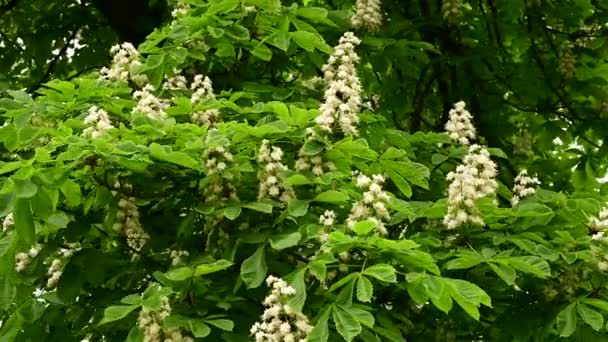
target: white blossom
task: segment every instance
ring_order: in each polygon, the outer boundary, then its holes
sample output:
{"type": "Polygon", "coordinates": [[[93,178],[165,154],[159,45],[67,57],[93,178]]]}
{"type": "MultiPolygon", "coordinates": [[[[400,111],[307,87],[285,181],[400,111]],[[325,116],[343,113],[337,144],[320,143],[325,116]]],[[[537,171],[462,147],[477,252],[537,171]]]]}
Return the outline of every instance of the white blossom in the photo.
{"type": "Polygon", "coordinates": [[[15,268],[17,272],[24,272],[27,268],[31,262],[33,258],[35,258],[39,253],[42,247],[40,245],[36,245],[32,247],[26,252],[20,252],[15,255],[15,268]]]}
{"type": "Polygon", "coordinates": [[[137,105],[132,112],[140,112],[146,114],[150,118],[156,120],[162,120],[167,118],[167,114],[165,113],[165,109],[169,107],[169,103],[167,100],[161,99],[157,97],[153,94],[154,88],[152,85],[148,84],[140,91],[135,91],[133,95],[134,99],[139,100],[137,105]]]}
{"type": "Polygon", "coordinates": [[[50,289],[56,286],[63,273],[63,268],[66,262],[66,259],[70,258],[73,254],[81,249],[80,243],[69,243],[66,248],[60,248],[58,252],[58,256],[51,261],[51,264],[47,270],[47,274],[48,278],[46,287],[50,289]]]}
{"type": "Polygon", "coordinates": [[[177,74],[171,77],[167,78],[163,84],[163,88],[165,89],[174,90],[184,90],[188,89],[187,82],[186,78],[182,75],[178,73],[177,74]]]}
{"type": "Polygon", "coordinates": [[[448,23],[449,25],[453,25],[457,23],[459,18],[462,14],[462,9],[463,5],[462,0],[442,0],[441,12],[443,17],[448,23]]]}
{"type": "Polygon", "coordinates": [[[357,0],[356,5],[356,11],[355,15],[351,19],[352,26],[356,28],[361,28],[365,29],[369,31],[377,31],[382,24],[382,15],[381,0],[357,0]]]}
{"type": "Polygon", "coordinates": [[[445,127],[451,139],[463,145],[470,145],[471,141],[476,138],[476,130],[471,121],[473,116],[465,109],[465,102],[461,101],[454,105],[454,108],[449,111],[449,119],[445,127]]]}
{"type": "MultiPolygon", "coordinates": [[[[212,81],[207,76],[199,75],[194,76],[194,80],[190,87],[193,92],[191,100],[193,107],[204,102],[215,100],[215,95],[212,86],[212,81]]],[[[212,128],[217,122],[221,121],[220,112],[218,109],[212,108],[210,109],[193,111],[191,118],[194,123],[201,125],[207,125],[212,128]]]]}
{"type": "Polygon", "coordinates": [[[483,198],[493,193],[497,189],[497,184],[494,178],[497,172],[495,163],[490,158],[489,152],[484,148],[478,145],[471,145],[467,155],[464,159],[462,164],[458,166],[455,172],[450,172],[447,176],[447,180],[451,182],[448,193],[448,210],[443,222],[449,229],[453,229],[462,224],[468,222],[480,225],[484,224],[475,203],[478,199],[483,198]]]}
{"type": "Polygon", "coordinates": [[[127,197],[119,196],[121,197],[118,202],[118,209],[116,213],[116,222],[113,229],[124,234],[126,238],[127,246],[131,248],[131,252],[135,258],[138,251],[139,253],[150,237],[143,229],[139,219],[140,215],[139,211],[135,203],[135,198],[131,197],[127,197]]]}
{"type": "Polygon", "coordinates": [[[218,200],[238,200],[238,196],[236,191],[236,187],[227,179],[222,176],[223,171],[227,169],[228,165],[232,163],[234,157],[228,149],[220,146],[221,147],[213,147],[209,148],[205,164],[208,176],[212,176],[204,191],[205,202],[214,202],[218,200]]]}
{"type": "Polygon", "coordinates": [[[14,224],[13,214],[11,213],[9,213],[3,220],[2,224],[3,230],[3,232],[8,232],[10,229],[14,224]]]}
{"type": "Polygon", "coordinates": [[[514,186],[512,192],[513,192],[513,196],[511,200],[512,206],[515,207],[523,198],[533,194],[536,192],[536,187],[541,184],[539,180],[536,176],[532,177],[528,176],[527,170],[522,170],[516,177],[514,186]]]}
{"type": "Polygon", "coordinates": [[[189,256],[189,252],[185,250],[170,250],[169,252],[169,256],[171,259],[171,265],[173,266],[177,266],[182,263],[182,258],[185,257],[189,256]]]}
{"type": "Polygon", "coordinates": [[[187,336],[183,336],[179,329],[170,329],[164,327],[164,321],[171,313],[171,308],[168,297],[164,296],[161,299],[161,307],[157,310],[151,310],[143,307],[139,315],[137,323],[144,332],[144,342],[193,342],[192,338],[187,336]]]}
{"type": "Polygon", "coordinates": [[[380,175],[373,175],[371,179],[360,173],[356,173],[355,177],[356,186],[365,190],[362,200],[358,201],[354,204],[346,221],[348,227],[353,229],[356,223],[360,221],[366,220],[374,222],[376,226],[375,228],[380,234],[384,235],[388,233],[384,223],[390,219],[390,214],[387,207],[389,196],[382,189],[382,185],[386,179],[380,175]]]}
{"type": "Polygon", "coordinates": [[[258,174],[259,183],[258,199],[262,199],[266,198],[273,199],[277,199],[285,204],[294,197],[293,189],[287,184],[283,182],[281,173],[287,170],[287,167],[281,162],[283,154],[283,151],[278,147],[269,145],[269,140],[263,140],[258,153],[258,161],[260,164],[260,170],[258,174]]]}
{"type": "Polygon", "coordinates": [[[572,43],[569,42],[564,44],[560,47],[559,56],[559,64],[558,68],[563,77],[567,79],[571,79],[575,76],[576,70],[576,57],[573,51],[573,47],[574,47],[572,43]]]}
{"type": "Polygon", "coordinates": [[[286,302],[288,297],[296,294],[296,290],[282,279],[270,275],[266,281],[267,285],[272,287],[271,293],[264,299],[263,304],[266,308],[259,322],[254,323],[249,332],[254,338],[256,342],[279,342],[296,341],[294,342],[306,341],[312,328],[307,317],[303,314],[294,310],[286,302]]]}
{"type": "Polygon", "coordinates": [[[175,6],[174,8],[171,12],[171,14],[173,18],[177,18],[186,15],[187,13],[190,9],[190,5],[181,1],[178,1],[175,6]]]}
{"type": "Polygon", "coordinates": [[[608,235],[606,234],[608,230],[608,202],[605,207],[600,210],[598,217],[592,217],[589,222],[589,226],[594,230],[594,234],[592,236],[592,240],[604,241],[608,241],[608,235]]]}
{"type": "Polygon", "coordinates": [[[121,45],[116,45],[111,48],[110,52],[113,56],[111,68],[102,68],[100,72],[103,79],[119,81],[126,81],[129,79],[130,71],[133,68],[141,65],[141,62],[139,61],[140,55],[136,48],[130,42],[126,42],[121,45]]]}
{"type": "Polygon", "coordinates": [[[351,32],[346,32],[340,39],[332,54],[322,69],[327,86],[324,95],[324,102],[320,108],[321,113],[315,120],[317,124],[323,131],[332,133],[332,127],[336,125],[340,127],[344,135],[358,135],[359,113],[362,105],[361,94],[361,85],[357,73],[356,65],[359,61],[359,57],[355,51],[355,47],[360,44],[360,40],[351,32]]]}
{"type": "Polygon", "coordinates": [[[87,115],[84,120],[85,125],[89,126],[83,130],[82,136],[91,138],[95,139],[105,134],[109,129],[114,128],[107,113],[102,109],[101,109],[96,106],[92,106],[89,110],[87,115]]]}
{"type": "Polygon", "coordinates": [[[336,216],[334,211],[332,210],[327,210],[320,216],[319,221],[319,223],[325,227],[329,227],[333,226],[336,216]]]}

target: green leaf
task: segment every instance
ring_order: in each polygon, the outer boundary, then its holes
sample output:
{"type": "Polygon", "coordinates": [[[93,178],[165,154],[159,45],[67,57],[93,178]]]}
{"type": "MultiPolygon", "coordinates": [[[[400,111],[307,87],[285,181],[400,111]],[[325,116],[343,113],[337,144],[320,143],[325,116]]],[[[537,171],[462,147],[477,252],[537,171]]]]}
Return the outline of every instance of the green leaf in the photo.
{"type": "Polygon", "coordinates": [[[402,177],[410,183],[418,186],[424,189],[429,189],[428,179],[430,176],[430,171],[427,167],[422,164],[413,162],[409,162],[386,160],[380,160],[381,165],[387,170],[390,170],[395,173],[402,177]]]}
{"type": "Polygon", "coordinates": [[[230,37],[236,40],[249,40],[250,38],[249,30],[245,27],[237,24],[227,28],[225,31],[225,34],[230,37]]]}
{"type": "Polygon", "coordinates": [[[144,340],[144,332],[141,328],[137,326],[133,326],[130,330],[125,342],[143,342],[144,340]]]}
{"type": "Polygon", "coordinates": [[[493,261],[507,264],[512,267],[518,270],[523,272],[532,274],[540,278],[546,278],[550,276],[551,272],[549,264],[543,259],[539,257],[533,256],[517,256],[519,257],[498,258],[493,261]]]}
{"type": "Polygon", "coordinates": [[[332,306],[327,306],[321,313],[312,330],[309,335],[308,342],[327,342],[329,335],[329,331],[328,322],[330,313],[332,309],[332,306]]]}
{"type": "Polygon", "coordinates": [[[165,277],[171,280],[176,281],[182,281],[190,278],[193,276],[193,272],[191,268],[189,267],[182,267],[175,269],[165,273],[165,277]]]}
{"type": "Polygon", "coordinates": [[[309,52],[313,52],[317,44],[315,41],[319,39],[318,35],[311,32],[303,31],[297,31],[293,32],[290,32],[290,36],[293,41],[299,46],[305,50],[309,52]]]}
{"type": "Polygon", "coordinates": [[[18,233],[20,238],[28,245],[33,245],[36,241],[36,235],[34,222],[30,206],[30,201],[27,199],[15,199],[14,216],[14,224],[15,228],[18,233]]]}
{"type": "Polygon", "coordinates": [[[561,311],[559,313],[557,316],[557,327],[560,337],[568,337],[572,335],[576,331],[577,321],[576,315],[575,308],[576,303],[572,303],[561,311]]]}
{"type": "Polygon", "coordinates": [[[277,234],[270,237],[270,243],[272,247],[277,250],[280,250],[295,246],[296,246],[302,237],[301,233],[297,232],[290,233],[277,234]]]}
{"type": "Polygon", "coordinates": [[[307,296],[306,285],[305,280],[306,268],[301,268],[300,270],[285,277],[285,279],[296,291],[296,293],[288,298],[287,302],[294,310],[298,311],[302,311],[306,301],[307,296]]]}
{"type": "Polygon", "coordinates": [[[196,320],[191,320],[189,323],[190,329],[194,337],[201,338],[207,337],[210,333],[211,332],[211,328],[206,324],[200,321],[196,320]]]}
{"type": "Polygon", "coordinates": [[[475,266],[483,262],[483,258],[477,255],[467,254],[468,255],[463,255],[449,261],[445,264],[445,268],[449,270],[460,269],[467,269],[475,266]]]}
{"type": "Polygon", "coordinates": [[[226,319],[213,319],[209,320],[205,320],[204,322],[208,324],[212,325],[222,330],[227,331],[232,331],[234,327],[234,323],[232,320],[226,319]]]}
{"type": "Polygon", "coordinates": [[[334,305],[333,310],[333,317],[336,327],[336,329],[339,333],[346,341],[350,342],[357,336],[361,333],[362,329],[360,324],[355,317],[351,313],[346,311],[340,307],[334,305]]]}
{"type": "Polygon", "coordinates": [[[273,54],[271,49],[266,45],[262,43],[263,44],[258,44],[255,48],[251,50],[252,55],[264,61],[270,61],[272,58],[273,54]]]}
{"type": "Polygon", "coordinates": [[[412,189],[410,184],[397,172],[389,168],[388,173],[388,174],[390,178],[397,187],[402,194],[408,198],[412,197],[412,189]]]}
{"type": "Polygon", "coordinates": [[[233,265],[233,262],[227,260],[221,259],[215,261],[211,263],[203,264],[198,265],[195,269],[193,276],[198,276],[217,272],[225,269],[233,265]]]}
{"type": "Polygon", "coordinates": [[[293,199],[288,203],[288,210],[290,215],[294,217],[299,217],[303,216],[307,213],[310,201],[305,200],[293,199]]]}
{"type": "Polygon", "coordinates": [[[358,273],[351,273],[346,276],[342,278],[338,281],[333,284],[332,285],[329,289],[329,292],[332,292],[337,289],[341,287],[354,280],[358,275],[358,273]]]}
{"type": "Polygon", "coordinates": [[[324,149],[326,145],[322,142],[316,139],[307,139],[304,143],[300,151],[301,154],[307,156],[314,156],[322,152],[324,149]]]}
{"type": "Polygon", "coordinates": [[[329,190],[324,192],[323,192],[318,195],[314,198],[314,201],[319,202],[336,203],[340,203],[348,201],[349,198],[348,195],[342,192],[334,190],[329,190]]]}
{"type": "Polygon", "coordinates": [[[586,305],[581,303],[577,303],[576,305],[579,315],[583,320],[587,324],[593,328],[594,330],[599,331],[603,326],[603,316],[598,312],[586,305]]]}
{"type": "Polygon", "coordinates": [[[386,264],[377,264],[372,266],[365,269],[362,273],[369,276],[373,277],[381,281],[386,282],[392,283],[397,281],[396,272],[393,266],[386,264]]]}
{"type": "Polygon", "coordinates": [[[256,288],[260,286],[263,282],[266,276],[268,269],[265,259],[265,253],[264,246],[262,245],[248,258],[242,263],[240,272],[241,278],[247,286],[247,288],[256,288]]]}
{"type": "Polygon", "coordinates": [[[273,208],[272,204],[266,202],[262,202],[256,201],[258,202],[253,202],[247,203],[242,206],[244,208],[250,209],[261,212],[269,214],[272,213],[272,208],[273,208]]]}
{"type": "Polygon", "coordinates": [[[14,187],[14,191],[17,198],[30,198],[34,196],[38,190],[38,188],[34,183],[29,180],[25,180],[15,179],[13,181],[14,187]]]}
{"type": "Polygon", "coordinates": [[[488,263],[494,272],[504,281],[509,285],[515,285],[516,273],[514,269],[508,265],[504,264],[492,263],[488,263]]]}
{"type": "Polygon", "coordinates": [[[598,299],[587,298],[580,301],[583,302],[583,303],[594,306],[600,309],[608,312],[608,301],[606,301],[598,299]]]}
{"type": "Polygon", "coordinates": [[[442,278],[446,285],[451,296],[464,310],[468,314],[476,320],[479,320],[480,315],[479,314],[478,307],[482,304],[491,308],[491,301],[489,296],[480,288],[476,285],[466,281],[458,279],[442,278]]]}
{"type": "Polygon", "coordinates": [[[231,206],[224,208],[223,213],[224,217],[225,217],[230,220],[234,221],[241,213],[242,209],[240,206],[231,206]]]}
{"type": "Polygon", "coordinates": [[[355,224],[354,228],[353,228],[357,235],[365,235],[372,231],[377,226],[376,222],[368,220],[364,220],[366,221],[360,221],[355,224]]]}
{"type": "Polygon", "coordinates": [[[137,305],[120,305],[116,306],[110,306],[104,310],[104,315],[100,323],[100,325],[115,321],[122,319],[127,316],[131,312],[140,307],[137,305]]]}
{"type": "Polygon", "coordinates": [[[150,150],[150,156],[156,159],[189,168],[198,170],[200,164],[195,159],[191,157],[187,154],[182,152],[173,152],[170,146],[166,146],[160,145],[156,143],[152,143],[149,148],[150,150]]]}
{"type": "Polygon", "coordinates": [[[373,294],[373,286],[371,282],[367,277],[360,275],[359,276],[357,282],[357,286],[356,291],[357,299],[362,302],[371,302],[371,298],[373,294]]]}

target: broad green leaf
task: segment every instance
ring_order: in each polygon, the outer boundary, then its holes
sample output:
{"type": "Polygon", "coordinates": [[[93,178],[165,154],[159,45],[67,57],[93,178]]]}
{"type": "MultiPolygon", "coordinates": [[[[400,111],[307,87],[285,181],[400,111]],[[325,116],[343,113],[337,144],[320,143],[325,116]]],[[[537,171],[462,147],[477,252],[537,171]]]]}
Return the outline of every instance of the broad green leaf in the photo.
{"type": "Polygon", "coordinates": [[[302,237],[301,233],[297,232],[293,232],[291,233],[285,233],[272,235],[270,238],[270,243],[272,247],[277,250],[280,250],[291,247],[296,246],[302,237]]]}
{"type": "Polygon", "coordinates": [[[597,307],[598,308],[604,311],[607,311],[608,313],[608,301],[598,299],[586,298],[581,300],[582,303],[597,307]]]}
{"type": "Polygon", "coordinates": [[[364,220],[366,221],[360,221],[355,224],[354,228],[353,228],[357,235],[365,235],[372,231],[377,226],[376,222],[368,220],[364,220]]]}
{"type": "Polygon", "coordinates": [[[182,281],[190,278],[193,276],[193,272],[191,268],[189,267],[182,267],[175,269],[165,273],[165,277],[171,280],[176,281],[182,281]]]}
{"type": "Polygon", "coordinates": [[[226,319],[210,319],[203,321],[206,323],[214,326],[225,331],[232,331],[234,327],[234,323],[232,320],[226,319]]]}
{"type": "Polygon", "coordinates": [[[188,168],[195,169],[199,169],[200,163],[193,158],[187,154],[182,152],[176,152],[172,151],[171,147],[167,146],[163,146],[156,143],[150,144],[150,156],[159,160],[171,163],[182,166],[188,168]]]}
{"type": "Polygon", "coordinates": [[[240,273],[241,278],[244,282],[248,288],[256,288],[260,286],[263,282],[267,275],[268,267],[265,260],[265,250],[263,244],[249,257],[243,262],[241,266],[240,273]]]}
{"type": "Polygon", "coordinates": [[[594,330],[599,331],[603,326],[604,321],[603,320],[603,316],[598,312],[586,305],[579,302],[576,305],[578,313],[585,323],[592,327],[594,330]]]}
{"type": "Polygon", "coordinates": [[[103,318],[99,324],[104,324],[122,319],[127,316],[131,312],[139,307],[138,305],[118,305],[116,306],[111,306],[105,309],[103,318]]]}
{"type": "Polygon", "coordinates": [[[332,312],[333,319],[336,326],[336,329],[339,333],[346,341],[350,342],[357,336],[362,332],[362,328],[355,316],[338,306],[334,306],[332,312]]]}
{"type": "Polygon", "coordinates": [[[310,201],[305,200],[293,199],[288,203],[288,210],[290,215],[295,217],[299,217],[303,216],[307,213],[310,201]]]}
{"type": "Polygon", "coordinates": [[[549,264],[543,259],[535,256],[521,256],[517,257],[500,258],[494,259],[497,262],[506,264],[518,270],[523,272],[532,274],[540,278],[546,278],[550,276],[551,272],[549,264]]]}
{"type": "Polygon", "coordinates": [[[261,202],[257,201],[259,202],[252,202],[242,205],[243,208],[251,209],[257,211],[269,214],[272,213],[272,208],[273,208],[272,204],[265,202],[261,202]]]}
{"type": "Polygon", "coordinates": [[[196,320],[191,320],[189,323],[190,329],[194,337],[201,338],[207,337],[210,333],[211,332],[211,328],[206,324],[200,321],[196,320]]]}
{"type": "Polygon", "coordinates": [[[198,276],[217,272],[225,269],[228,268],[233,265],[233,262],[227,260],[221,259],[215,261],[211,263],[203,264],[198,265],[195,269],[193,276],[198,276]]]}
{"type": "Polygon", "coordinates": [[[381,281],[386,282],[392,283],[397,281],[396,272],[393,266],[386,264],[377,264],[372,266],[365,269],[362,273],[369,276],[373,277],[381,281]]]}
{"type": "Polygon", "coordinates": [[[231,206],[224,208],[223,213],[224,217],[225,217],[230,220],[234,221],[240,215],[242,210],[240,206],[231,206]]]}
{"type": "Polygon", "coordinates": [[[463,255],[449,261],[445,264],[445,268],[449,270],[460,269],[467,269],[475,266],[483,262],[483,258],[481,256],[468,254],[467,255],[463,255]]]}
{"type": "Polygon", "coordinates": [[[306,301],[307,295],[305,279],[306,272],[306,268],[303,268],[298,271],[287,276],[285,279],[296,291],[296,293],[288,298],[287,302],[293,309],[298,311],[302,311],[304,307],[306,301]]]}
{"type": "Polygon", "coordinates": [[[310,342],[326,342],[329,337],[329,331],[328,322],[330,313],[332,310],[332,306],[327,306],[321,313],[312,330],[310,333],[308,340],[310,342]]]}
{"type": "Polygon", "coordinates": [[[367,277],[360,275],[358,278],[356,291],[357,299],[362,302],[371,302],[371,298],[373,293],[373,286],[371,282],[367,277]]]}
{"type": "Polygon", "coordinates": [[[507,264],[493,263],[490,262],[489,265],[496,274],[504,281],[509,285],[513,285],[515,284],[516,274],[515,270],[507,264]]]}
{"type": "Polygon", "coordinates": [[[20,237],[26,244],[31,245],[36,242],[36,235],[34,222],[30,206],[30,200],[26,199],[15,199],[14,218],[14,226],[20,237]]]}
{"type": "Polygon", "coordinates": [[[342,192],[334,190],[329,190],[322,193],[321,193],[314,198],[314,201],[319,202],[336,203],[340,203],[348,201],[349,198],[348,195],[342,192]]]}
{"type": "Polygon", "coordinates": [[[256,47],[251,50],[252,55],[264,61],[269,61],[271,60],[273,55],[272,51],[269,47],[262,43],[263,44],[258,44],[256,47]]]}
{"type": "Polygon", "coordinates": [[[557,328],[560,336],[564,337],[568,337],[572,335],[576,331],[577,321],[576,313],[575,308],[576,303],[571,303],[561,311],[559,313],[557,316],[557,328]]]}

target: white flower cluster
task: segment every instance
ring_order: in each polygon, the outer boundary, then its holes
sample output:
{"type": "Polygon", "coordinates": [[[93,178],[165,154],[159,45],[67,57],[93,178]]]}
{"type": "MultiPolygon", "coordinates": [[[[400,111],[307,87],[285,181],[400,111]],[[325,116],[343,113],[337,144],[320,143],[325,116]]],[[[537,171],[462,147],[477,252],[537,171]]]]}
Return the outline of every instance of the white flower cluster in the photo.
{"type": "Polygon", "coordinates": [[[357,0],[356,5],[356,11],[355,15],[351,19],[352,26],[358,29],[363,28],[369,31],[377,31],[382,24],[382,15],[381,0],[357,0]]]}
{"type": "Polygon", "coordinates": [[[355,47],[360,44],[360,40],[351,32],[346,32],[340,39],[332,54],[322,69],[328,87],[325,91],[324,96],[325,101],[320,108],[321,113],[315,120],[321,129],[327,132],[332,132],[332,126],[337,122],[344,135],[357,135],[359,119],[358,115],[360,111],[362,103],[361,94],[362,88],[357,73],[356,65],[359,61],[359,57],[355,51],[355,47]]]}
{"type": "Polygon", "coordinates": [[[327,172],[336,170],[335,165],[331,162],[324,162],[322,157],[320,156],[309,157],[305,156],[300,156],[296,161],[295,165],[295,169],[298,171],[311,170],[315,176],[320,176],[327,172]]]}
{"type": "Polygon", "coordinates": [[[114,230],[121,232],[126,236],[127,245],[132,249],[133,253],[136,253],[140,251],[150,237],[143,229],[139,219],[140,215],[139,211],[135,203],[135,198],[132,197],[128,198],[121,198],[118,202],[118,209],[116,215],[117,222],[113,226],[114,230]]]}
{"type": "Polygon", "coordinates": [[[462,14],[462,6],[463,8],[462,0],[443,0],[442,2],[441,11],[443,18],[447,21],[449,25],[453,25],[457,23],[459,18],[462,14]]]}
{"type": "Polygon", "coordinates": [[[387,232],[384,222],[390,220],[390,215],[386,205],[390,197],[382,189],[382,185],[386,179],[381,175],[374,175],[370,178],[361,173],[355,173],[356,179],[356,187],[367,190],[363,194],[362,200],[356,202],[352,207],[351,212],[346,221],[348,227],[353,229],[356,223],[363,220],[368,220],[376,223],[376,230],[381,234],[385,235],[387,232]]]}
{"type": "Polygon", "coordinates": [[[227,148],[219,146],[220,147],[211,147],[208,151],[208,156],[206,164],[207,172],[208,176],[215,175],[215,176],[206,187],[204,193],[206,202],[214,202],[214,201],[227,199],[238,200],[238,197],[235,186],[222,176],[221,174],[233,160],[233,156],[227,148]]]}
{"type": "Polygon", "coordinates": [[[558,68],[563,77],[567,79],[571,79],[575,76],[576,68],[576,58],[573,52],[573,44],[567,43],[561,46],[559,53],[559,64],[558,68]]]}
{"type": "Polygon", "coordinates": [[[462,164],[457,167],[455,172],[450,172],[447,176],[447,180],[451,182],[448,193],[448,211],[443,221],[449,229],[453,229],[462,224],[468,222],[475,224],[483,225],[484,221],[479,214],[475,201],[489,195],[495,191],[497,187],[497,183],[494,179],[497,173],[495,164],[490,158],[489,152],[484,148],[478,145],[471,145],[467,154],[464,159],[462,164]]]}
{"type": "Polygon", "coordinates": [[[592,236],[592,240],[604,241],[608,241],[608,236],[606,233],[608,230],[608,205],[607,207],[602,208],[599,213],[599,217],[593,217],[590,219],[589,226],[596,232],[592,236]]]}
{"type": "Polygon", "coordinates": [[[261,165],[260,171],[258,174],[258,178],[260,182],[258,194],[258,199],[271,198],[269,199],[275,198],[282,202],[286,203],[294,197],[293,189],[288,185],[283,182],[281,175],[282,172],[288,169],[281,161],[283,156],[283,152],[281,148],[274,146],[270,146],[268,140],[264,139],[260,148],[258,157],[258,161],[261,165]]]}
{"type": "Polygon", "coordinates": [[[536,187],[541,184],[540,180],[536,176],[532,177],[528,176],[527,170],[522,170],[516,177],[514,186],[512,192],[513,192],[513,196],[511,200],[512,206],[515,207],[523,198],[533,194],[536,192],[536,187]]]}
{"type": "Polygon", "coordinates": [[[324,231],[320,234],[319,238],[322,243],[326,242],[329,238],[329,234],[327,233],[325,229],[329,228],[333,226],[336,218],[336,213],[332,210],[327,210],[322,214],[321,214],[319,218],[319,222],[324,228],[324,231]]]}
{"type": "Polygon", "coordinates": [[[39,245],[35,245],[27,252],[22,252],[18,253],[15,255],[16,263],[15,268],[17,272],[21,272],[25,271],[31,262],[32,259],[36,257],[39,253],[42,247],[39,245]]]}
{"type": "Polygon", "coordinates": [[[185,3],[181,1],[178,1],[175,6],[173,10],[172,9],[171,14],[173,18],[177,18],[185,15],[191,9],[190,5],[185,3]]]}
{"type": "Polygon", "coordinates": [[[187,257],[189,256],[189,252],[185,250],[169,250],[169,255],[171,259],[171,265],[173,266],[177,266],[182,263],[182,259],[183,257],[187,257]]]}
{"type": "Polygon", "coordinates": [[[108,129],[114,128],[107,113],[102,109],[101,109],[96,106],[92,106],[88,111],[88,115],[84,118],[84,123],[89,126],[83,130],[82,136],[91,138],[95,139],[105,134],[108,129]]]}
{"type": "Polygon", "coordinates": [[[176,90],[184,90],[188,89],[187,82],[186,78],[182,75],[178,73],[177,72],[174,76],[167,78],[163,84],[163,89],[176,90]]]}
{"type": "Polygon", "coordinates": [[[139,52],[137,50],[131,43],[126,42],[121,45],[116,45],[111,48],[110,52],[113,56],[113,62],[111,68],[103,67],[100,71],[102,79],[106,79],[120,81],[127,81],[129,77],[130,71],[133,68],[141,65],[139,52]]]}
{"type": "Polygon", "coordinates": [[[67,248],[61,248],[58,253],[59,255],[58,257],[53,259],[50,266],[47,271],[48,278],[46,287],[50,289],[56,286],[63,272],[63,267],[66,259],[72,256],[73,254],[81,249],[80,243],[70,243],[67,248]]]}
{"type": "Polygon", "coordinates": [[[144,331],[144,342],[191,342],[195,341],[191,337],[183,336],[179,330],[175,329],[167,329],[163,327],[164,320],[170,315],[171,309],[168,297],[164,296],[162,300],[161,306],[159,310],[151,310],[144,308],[141,309],[138,319],[138,324],[144,331]]]}
{"type": "Polygon", "coordinates": [[[14,224],[13,214],[11,213],[9,213],[3,220],[2,224],[3,232],[8,232],[14,224]]]}
{"type": "MultiPolygon", "coordinates": [[[[191,85],[191,89],[193,93],[191,97],[191,102],[193,106],[195,106],[200,103],[206,101],[215,100],[215,95],[212,86],[212,81],[206,76],[200,75],[196,75],[192,84],[191,85]]],[[[212,108],[212,109],[201,110],[193,112],[191,118],[194,123],[201,125],[207,125],[212,127],[221,120],[219,109],[212,108]]]]}
{"type": "Polygon", "coordinates": [[[312,329],[306,316],[301,313],[296,311],[285,303],[287,297],[295,294],[296,290],[283,280],[271,275],[266,280],[267,285],[272,287],[271,293],[265,298],[263,303],[266,309],[261,317],[261,322],[255,322],[250,331],[254,337],[256,342],[306,342],[309,334],[312,329]]]}
{"type": "Polygon", "coordinates": [[[134,99],[138,100],[138,104],[132,111],[133,113],[138,112],[144,113],[150,118],[156,120],[162,120],[168,117],[166,113],[165,114],[165,109],[169,107],[169,103],[167,100],[161,99],[157,97],[153,94],[154,88],[152,85],[148,84],[143,87],[143,90],[138,90],[133,93],[134,99]]]}
{"type": "Polygon", "coordinates": [[[449,119],[445,127],[446,131],[448,132],[451,139],[463,145],[470,145],[471,141],[476,138],[476,130],[471,121],[473,116],[465,109],[465,101],[461,101],[454,104],[454,108],[449,111],[449,119]]]}

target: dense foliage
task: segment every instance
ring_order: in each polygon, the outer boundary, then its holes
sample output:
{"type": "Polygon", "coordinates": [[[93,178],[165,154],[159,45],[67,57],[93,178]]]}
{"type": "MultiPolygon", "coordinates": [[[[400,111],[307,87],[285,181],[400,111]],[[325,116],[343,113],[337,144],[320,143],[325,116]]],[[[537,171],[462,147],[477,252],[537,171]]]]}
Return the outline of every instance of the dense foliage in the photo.
{"type": "MultiPolygon", "coordinates": [[[[186,0],[169,9],[172,19],[151,33],[137,48],[128,42],[110,48],[111,64],[66,80],[53,79],[34,91],[9,90],[0,101],[0,215],[4,221],[0,238],[0,341],[356,341],[604,341],[608,318],[608,208],[605,185],[597,179],[606,173],[603,119],[608,111],[605,34],[608,8],[596,1],[376,1],[186,0]]],[[[35,74],[39,64],[24,69],[35,74]]]]}

